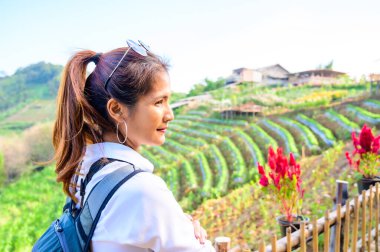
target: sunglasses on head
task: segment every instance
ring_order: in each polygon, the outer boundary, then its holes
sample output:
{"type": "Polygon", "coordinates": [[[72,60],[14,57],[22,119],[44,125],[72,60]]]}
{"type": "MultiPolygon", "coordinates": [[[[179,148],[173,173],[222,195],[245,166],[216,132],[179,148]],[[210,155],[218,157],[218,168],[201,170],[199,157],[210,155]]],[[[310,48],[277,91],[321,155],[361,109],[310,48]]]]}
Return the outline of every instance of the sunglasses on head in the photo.
{"type": "Polygon", "coordinates": [[[123,60],[131,49],[136,53],[141,56],[145,56],[149,55],[146,53],[150,51],[150,47],[143,43],[142,41],[138,40],[138,43],[132,40],[127,40],[126,43],[127,41],[128,48],[124,54],[115,67],[111,73],[108,77],[105,83],[105,88],[107,91],[107,86],[109,81],[112,76],[123,60]]]}

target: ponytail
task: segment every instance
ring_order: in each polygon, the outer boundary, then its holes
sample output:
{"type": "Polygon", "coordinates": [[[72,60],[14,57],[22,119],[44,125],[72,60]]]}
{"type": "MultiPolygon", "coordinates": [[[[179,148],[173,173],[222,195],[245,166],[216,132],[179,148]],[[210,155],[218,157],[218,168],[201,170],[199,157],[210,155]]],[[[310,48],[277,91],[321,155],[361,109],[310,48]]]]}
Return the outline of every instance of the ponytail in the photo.
{"type": "Polygon", "coordinates": [[[71,185],[72,178],[76,171],[79,165],[85,149],[86,141],[95,139],[89,135],[96,135],[94,134],[86,134],[85,128],[89,128],[85,123],[86,116],[84,112],[89,113],[93,110],[86,100],[84,91],[86,80],[86,72],[87,64],[92,61],[98,62],[99,54],[88,50],[77,53],[67,64],[64,68],[57,97],[57,117],[54,124],[53,135],[53,143],[55,150],[54,160],[56,161],[57,182],[63,182],[63,189],[66,194],[76,201],[75,196],[75,191],[69,188],[76,185],[71,185]]]}

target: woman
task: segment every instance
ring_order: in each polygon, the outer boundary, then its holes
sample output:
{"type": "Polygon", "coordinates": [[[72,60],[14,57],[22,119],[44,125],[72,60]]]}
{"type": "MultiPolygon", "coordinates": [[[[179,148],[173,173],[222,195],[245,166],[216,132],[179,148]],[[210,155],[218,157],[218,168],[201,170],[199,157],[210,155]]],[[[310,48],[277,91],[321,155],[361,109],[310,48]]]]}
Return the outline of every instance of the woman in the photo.
{"type": "Polygon", "coordinates": [[[93,187],[103,178],[128,162],[145,171],[134,176],[117,190],[102,213],[92,239],[92,251],[127,251],[131,252],[154,251],[214,251],[203,228],[184,213],[162,179],[152,174],[154,167],[149,161],[141,156],[138,151],[141,145],[162,145],[165,140],[165,133],[169,124],[174,118],[169,102],[171,90],[167,64],[149,50],[146,45],[128,40],[128,48],[119,48],[104,54],[97,54],[92,51],[83,51],[75,54],[65,67],[58,94],[58,108],[53,137],[56,165],[57,181],[63,182],[64,191],[76,202],[79,207],[93,187]],[[102,157],[120,160],[107,165],[95,174],[87,186],[84,195],[78,190],[80,182],[86,175],[90,166],[102,157]],[[93,72],[86,78],[86,68],[89,62],[94,62],[96,66],[93,72]]]}

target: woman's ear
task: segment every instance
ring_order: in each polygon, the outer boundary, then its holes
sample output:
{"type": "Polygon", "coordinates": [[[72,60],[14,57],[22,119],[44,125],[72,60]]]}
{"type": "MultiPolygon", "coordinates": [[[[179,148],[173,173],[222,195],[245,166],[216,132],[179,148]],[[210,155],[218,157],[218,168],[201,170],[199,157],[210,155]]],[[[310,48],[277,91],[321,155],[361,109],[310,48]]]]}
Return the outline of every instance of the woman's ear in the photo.
{"type": "Polygon", "coordinates": [[[107,103],[107,110],[111,118],[116,122],[120,122],[126,119],[127,113],[124,112],[128,110],[127,109],[126,106],[122,104],[115,100],[116,99],[111,98],[107,103]]]}

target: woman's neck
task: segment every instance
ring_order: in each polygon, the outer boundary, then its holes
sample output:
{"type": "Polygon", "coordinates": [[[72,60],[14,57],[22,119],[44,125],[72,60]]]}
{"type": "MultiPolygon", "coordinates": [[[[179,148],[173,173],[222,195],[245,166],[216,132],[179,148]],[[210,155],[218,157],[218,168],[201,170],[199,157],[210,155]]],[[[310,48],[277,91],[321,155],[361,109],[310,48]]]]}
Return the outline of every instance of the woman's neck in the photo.
{"type": "Polygon", "coordinates": [[[128,138],[127,139],[125,143],[120,143],[115,133],[107,132],[105,132],[102,137],[104,142],[112,142],[121,144],[125,145],[138,152],[140,148],[136,145],[128,138]]]}

